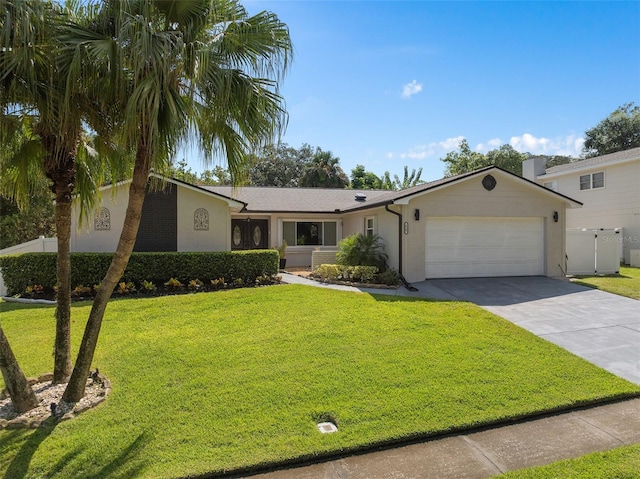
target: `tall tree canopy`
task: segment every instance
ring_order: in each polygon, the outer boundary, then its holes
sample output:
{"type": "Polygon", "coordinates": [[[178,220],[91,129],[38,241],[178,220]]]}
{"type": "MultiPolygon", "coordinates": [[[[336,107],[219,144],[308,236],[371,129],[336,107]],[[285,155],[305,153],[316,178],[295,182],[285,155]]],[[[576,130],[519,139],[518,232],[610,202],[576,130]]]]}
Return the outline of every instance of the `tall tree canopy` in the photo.
{"type": "Polygon", "coordinates": [[[380,178],[372,172],[366,171],[364,165],[356,165],[356,167],[351,170],[350,181],[350,187],[353,189],[382,189],[382,182],[380,178]]]}
{"type": "Polygon", "coordinates": [[[329,151],[323,151],[318,147],[311,162],[306,165],[302,178],[300,182],[300,186],[305,187],[340,188],[345,188],[349,186],[349,179],[342,169],[339,164],[340,159],[336,157],[329,151]]]}
{"type": "Polygon", "coordinates": [[[252,165],[249,171],[248,184],[255,186],[298,187],[303,176],[306,166],[312,162],[315,152],[314,148],[307,144],[304,144],[298,149],[291,147],[285,143],[275,145],[270,145],[266,147],[259,153],[252,156],[252,165]]]}
{"type": "Polygon", "coordinates": [[[506,144],[485,154],[471,150],[466,140],[462,140],[459,145],[457,151],[450,152],[441,160],[447,165],[445,173],[446,176],[453,176],[469,172],[489,166],[496,166],[521,176],[522,174],[522,162],[527,159],[527,155],[516,151],[512,146],[506,144]]]}
{"type": "Polygon", "coordinates": [[[621,106],[616,109],[610,115],[595,126],[585,132],[585,140],[583,149],[587,157],[591,157],[603,155],[633,148],[640,147],[640,106],[635,106],[633,102],[621,106]]]}

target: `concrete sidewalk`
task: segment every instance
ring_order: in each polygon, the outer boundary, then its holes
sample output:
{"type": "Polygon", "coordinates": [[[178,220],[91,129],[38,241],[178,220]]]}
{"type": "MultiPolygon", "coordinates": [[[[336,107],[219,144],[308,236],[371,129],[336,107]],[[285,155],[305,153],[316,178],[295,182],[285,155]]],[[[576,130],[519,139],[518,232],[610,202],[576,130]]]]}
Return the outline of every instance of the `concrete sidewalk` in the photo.
{"type": "Polygon", "coordinates": [[[451,479],[455,478],[478,479],[488,478],[506,472],[550,463],[560,460],[640,442],[640,398],[567,413],[468,434],[463,434],[401,447],[347,457],[306,466],[275,471],[252,476],[262,479],[380,479],[384,478],[423,479],[451,479]]]}

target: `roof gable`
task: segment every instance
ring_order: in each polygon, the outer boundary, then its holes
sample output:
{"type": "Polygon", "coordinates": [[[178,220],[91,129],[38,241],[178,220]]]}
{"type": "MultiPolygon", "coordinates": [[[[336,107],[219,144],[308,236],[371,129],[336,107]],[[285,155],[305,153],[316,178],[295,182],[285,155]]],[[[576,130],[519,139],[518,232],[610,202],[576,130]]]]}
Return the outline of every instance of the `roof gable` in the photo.
{"type": "MultiPolygon", "coordinates": [[[[220,193],[204,188],[201,186],[195,185],[173,178],[166,177],[152,172],[149,175],[149,179],[156,179],[160,181],[177,185],[205,195],[212,196],[226,202],[230,207],[241,208],[246,207],[246,203],[220,193]]],[[[103,186],[99,188],[99,192],[107,191],[111,189],[132,183],[132,179],[128,179],[116,183],[103,186]]]]}
{"type": "Polygon", "coordinates": [[[561,199],[570,207],[581,207],[582,203],[567,196],[556,192],[536,183],[496,166],[489,166],[474,171],[451,177],[438,180],[413,187],[405,190],[399,191],[393,200],[394,204],[408,204],[413,198],[434,192],[450,186],[454,184],[459,184],[487,174],[494,174],[511,181],[517,182],[536,193],[557,199],[561,199]]]}

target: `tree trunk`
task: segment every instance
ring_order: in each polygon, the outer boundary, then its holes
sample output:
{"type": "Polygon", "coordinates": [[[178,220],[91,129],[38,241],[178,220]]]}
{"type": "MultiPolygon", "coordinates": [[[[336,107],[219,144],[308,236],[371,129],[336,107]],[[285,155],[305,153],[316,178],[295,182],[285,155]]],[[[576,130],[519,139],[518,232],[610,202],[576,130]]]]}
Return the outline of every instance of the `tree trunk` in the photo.
{"type": "Polygon", "coordinates": [[[39,402],[32,388],[28,385],[27,380],[20,368],[18,364],[7,339],[1,327],[0,328],[0,369],[14,407],[19,413],[23,413],[38,406],[39,402]]]}
{"type": "MultiPolygon", "coordinates": [[[[56,321],[56,331],[54,351],[54,375],[53,382],[57,384],[67,382],[72,371],[71,354],[70,323],[71,315],[70,307],[71,299],[71,273],[70,250],[72,196],[75,185],[75,152],[69,154],[53,155],[48,156],[45,162],[45,169],[47,177],[53,182],[51,189],[55,194],[56,206],[55,213],[58,253],[57,254],[57,292],[56,321]]],[[[49,144],[46,144],[50,152],[56,152],[55,139],[49,139],[49,144]]]]}
{"type": "Polygon", "coordinates": [[[72,374],[62,399],[69,402],[77,402],[84,396],[86,383],[93,359],[102,322],[108,302],[113,291],[125,270],[134,247],[139,226],[148,178],[150,171],[151,151],[142,140],[138,147],[132,181],[129,191],[129,198],[123,227],[117,248],[109,268],[101,283],[88,319],[80,348],[72,374]]]}

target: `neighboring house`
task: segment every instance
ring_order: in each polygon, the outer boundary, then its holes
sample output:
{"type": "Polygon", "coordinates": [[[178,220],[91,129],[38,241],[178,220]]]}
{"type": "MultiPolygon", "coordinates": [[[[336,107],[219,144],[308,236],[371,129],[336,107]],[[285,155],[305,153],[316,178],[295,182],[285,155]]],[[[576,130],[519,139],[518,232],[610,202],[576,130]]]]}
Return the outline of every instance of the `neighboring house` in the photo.
{"type": "MultiPolygon", "coordinates": [[[[389,266],[400,271],[410,283],[430,278],[543,275],[560,278],[565,273],[565,209],[581,206],[579,202],[496,167],[488,167],[471,173],[427,183],[400,191],[298,188],[193,186],[174,179],[167,180],[165,191],[150,193],[146,197],[135,251],[219,251],[275,247],[287,241],[287,266],[309,266],[315,251],[336,251],[340,240],[354,233],[377,234],[384,240],[389,266]]],[[[74,235],[71,242],[72,251],[114,251],[122,225],[127,201],[127,187],[122,183],[115,195],[104,191],[95,219],[74,235]]]]}
{"type": "Polygon", "coordinates": [[[626,265],[630,263],[631,250],[640,248],[640,147],[628,150],[574,162],[546,169],[544,158],[533,158],[523,162],[523,173],[524,177],[552,190],[574,198],[583,204],[583,208],[567,211],[567,228],[598,229],[623,228],[621,238],[623,259],[626,265]]]}

